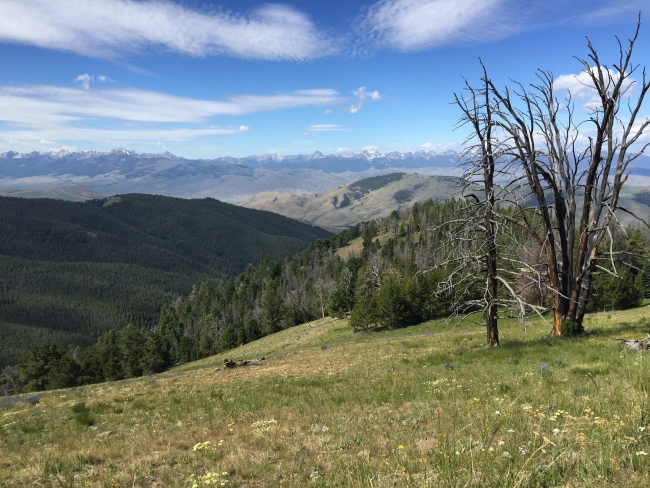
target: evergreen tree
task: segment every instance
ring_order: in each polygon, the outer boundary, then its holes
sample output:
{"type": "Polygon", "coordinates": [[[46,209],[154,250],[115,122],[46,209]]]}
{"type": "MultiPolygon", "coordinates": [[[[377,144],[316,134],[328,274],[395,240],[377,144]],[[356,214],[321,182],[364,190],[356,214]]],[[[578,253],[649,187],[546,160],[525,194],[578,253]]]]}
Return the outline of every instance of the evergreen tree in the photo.
{"type": "Polygon", "coordinates": [[[282,327],[282,321],[284,317],[285,309],[284,302],[278,291],[278,283],[275,281],[270,281],[264,293],[263,301],[262,305],[263,309],[263,314],[266,325],[270,333],[274,333],[280,331],[282,327]]]}
{"type": "Polygon", "coordinates": [[[122,368],[126,378],[138,377],[142,375],[144,370],[142,360],[144,356],[145,336],[143,329],[137,327],[131,323],[119,332],[119,343],[121,351],[123,357],[122,362],[122,368]]]}
{"type": "Polygon", "coordinates": [[[223,332],[221,339],[221,349],[224,351],[236,348],[238,346],[237,339],[238,339],[237,332],[233,323],[230,323],[223,332]]]}
{"type": "Polygon", "coordinates": [[[41,391],[49,389],[63,388],[76,385],[78,378],[80,369],[78,364],[57,345],[47,344],[44,344],[33,347],[28,351],[26,361],[20,368],[20,375],[25,384],[24,391],[41,391]]]}
{"type": "Polygon", "coordinates": [[[142,359],[142,365],[146,374],[153,374],[162,372],[170,366],[170,359],[168,353],[160,336],[156,332],[149,334],[144,350],[144,355],[142,359]]]}

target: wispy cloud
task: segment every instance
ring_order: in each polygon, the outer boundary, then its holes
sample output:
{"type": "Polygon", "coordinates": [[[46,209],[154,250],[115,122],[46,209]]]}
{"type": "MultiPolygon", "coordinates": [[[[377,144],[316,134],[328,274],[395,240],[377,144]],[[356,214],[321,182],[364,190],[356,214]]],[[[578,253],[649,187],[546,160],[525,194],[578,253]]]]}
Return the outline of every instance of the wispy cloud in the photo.
{"type": "Polygon", "coordinates": [[[313,89],[267,95],[239,95],[220,100],[208,100],[185,97],[159,92],[130,88],[117,89],[87,90],[47,85],[35,85],[18,87],[8,86],[0,87],[0,103],[4,109],[0,113],[0,120],[11,123],[37,125],[75,122],[86,119],[109,119],[140,122],[171,123],[177,122],[202,123],[217,115],[238,115],[308,106],[326,106],[343,100],[334,89],[313,89]]]}
{"type": "Polygon", "coordinates": [[[340,131],[349,130],[344,127],[334,124],[314,124],[309,126],[308,131],[313,132],[325,132],[340,131]]]}
{"type": "MultiPolygon", "coordinates": [[[[97,90],[41,85],[36,86],[0,87],[0,120],[8,127],[0,133],[0,138],[13,141],[30,140],[102,142],[108,140],[132,141],[139,140],[187,140],[198,137],[235,134],[249,131],[247,126],[226,127],[216,126],[214,117],[228,115],[233,116],[310,106],[324,106],[340,103],[344,100],[334,89],[315,89],[265,95],[239,95],[220,100],[208,100],[177,96],[164,93],[130,88],[118,89],[109,88],[97,90]]],[[[81,83],[90,82],[83,77],[81,83]]]]}
{"type": "Polygon", "coordinates": [[[456,40],[466,38],[475,38],[480,32],[494,37],[494,29],[482,30],[477,28],[477,24],[483,24],[486,17],[498,18],[497,12],[506,0],[381,0],[370,8],[360,23],[361,40],[366,46],[383,47],[403,51],[412,51],[435,47],[456,40]]]}
{"type": "Polygon", "coordinates": [[[487,42],[505,38],[522,32],[563,25],[598,24],[617,22],[628,18],[647,4],[647,0],[554,0],[528,0],[524,2],[516,0],[379,0],[357,19],[355,52],[366,54],[377,49],[390,49],[406,52],[430,49],[454,42],[469,41],[487,42]]]}
{"type": "Polygon", "coordinates": [[[349,129],[339,125],[335,124],[311,124],[305,131],[303,135],[306,136],[312,136],[316,133],[325,132],[332,132],[345,131],[349,130],[349,129]]]}
{"type": "Polygon", "coordinates": [[[107,58],[153,49],[160,49],[192,56],[224,55],[247,59],[280,60],[308,60],[333,54],[337,51],[336,42],[322,33],[306,15],[290,6],[267,4],[246,15],[221,10],[215,11],[193,10],[177,1],[151,0],[140,1],[130,0],[3,0],[0,4],[0,41],[31,45],[44,48],[68,51],[87,56],[107,58]]]}

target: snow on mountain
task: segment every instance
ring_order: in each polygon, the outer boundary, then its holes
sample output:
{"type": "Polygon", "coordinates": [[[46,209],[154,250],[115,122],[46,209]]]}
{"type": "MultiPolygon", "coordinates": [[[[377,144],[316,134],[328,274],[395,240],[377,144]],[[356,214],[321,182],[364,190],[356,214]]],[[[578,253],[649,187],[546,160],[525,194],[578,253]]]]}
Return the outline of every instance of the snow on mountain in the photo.
{"type": "MultiPolygon", "coordinates": [[[[378,151],[367,150],[360,153],[350,152],[332,154],[326,155],[319,151],[305,155],[284,155],[266,153],[261,155],[238,158],[227,156],[213,159],[213,161],[232,162],[239,164],[246,160],[280,163],[286,161],[294,161],[298,160],[307,161],[328,158],[363,158],[369,160],[386,158],[398,160],[413,157],[428,159],[440,155],[432,151],[423,150],[403,153],[394,151],[389,153],[382,153],[378,151]]],[[[104,152],[95,150],[71,152],[65,149],[42,152],[21,153],[10,151],[0,154],[0,159],[19,159],[28,157],[45,156],[58,159],[70,157],[77,159],[84,159],[103,156],[128,156],[140,159],[183,159],[167,151],[160,153],[141,153],[121,148],[117,148],[104,152]]],[[[454,156],[458,154],[454,151],[447,151],[440,156],[454,156]]]]}

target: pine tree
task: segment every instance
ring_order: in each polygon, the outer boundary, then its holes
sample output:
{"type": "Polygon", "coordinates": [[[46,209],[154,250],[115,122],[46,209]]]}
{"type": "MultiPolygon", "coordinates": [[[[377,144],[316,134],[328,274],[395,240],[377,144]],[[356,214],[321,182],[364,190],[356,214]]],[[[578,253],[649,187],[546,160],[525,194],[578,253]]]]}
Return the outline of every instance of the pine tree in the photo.
{"type": "Polygon", "coordinates": [[[238,337],[237,335],[237,331],[233,323],[230,323],[223,332],[221,339],[221,349],[224,351],[236,348],[238,346],[237,341],[238,337]]]}

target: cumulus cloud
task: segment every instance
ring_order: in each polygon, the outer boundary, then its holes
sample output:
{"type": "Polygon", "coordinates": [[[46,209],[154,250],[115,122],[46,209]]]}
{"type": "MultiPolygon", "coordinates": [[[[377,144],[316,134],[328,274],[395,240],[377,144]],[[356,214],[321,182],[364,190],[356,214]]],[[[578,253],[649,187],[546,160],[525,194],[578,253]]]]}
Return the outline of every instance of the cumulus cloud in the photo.
{"type": "MultiPolygon", "coordinates": [[[[583,71],[578,74],[559,75],[554,81],[554,87],[556,91],[567,90],[573,99],[583,101],[587,107],[600,103],[600,98],[591,78],[587,71],[583,71]]],[[[633,78],[628,78],[623,82],[622,89],[627,97],[632,96],[636,82],[633,78]]],[[[613,70],[604,70],[605,76],[609,73],[612,89],[618,81],[618,74],[613,70]]]]}
{"type": "Polygon", "coordinates": [[[291,7],[269,3],[246,15],[224,11],[204,11],[194,10],[177,1],[151,0],[140,1],[130,0],[3,0],[0,4],[0,41],[29,45],[72,52],[88,56],[108,58],[151,49],[160,49],[192,56],[204,56],[223,55],[247,59],[280,60],[308,60],[333,54],[337,51],[336,42],[320,32],[307,16],[291,7]]]}
{"type": "Polygon", "coordinates": [[[334,89],[315,89],[265,95],[239,95],[220,100],[204,100],[133,88],[87,90],[82,85],[91,81],[81,74],[81,89],[46,85],[14,86],[0,87],[0,120],[9,128],[0,132],[0,137],[6,140],[55,141],[83,140],[90,142],[102,142],[108,140],[134,141],[139,140],[186,140],[198,137],[233,134],[246,132],[250,129],[245,125],[234,127],[213,126],[213,118],[222,115],[240,115],[310,106],[321,106],[339,103],[343,100],[334,89]]]}
{"type": "Polygon", "coordinates": [[[401,51],[412,51],[435,47],[454,40],[483,36],[498,37],[496,29],[507,29],[502,8],[507,0],[381,0],[370,8],[360,23],[362,41],[367,45],[392,48],[401,51]],[[484,26],[487,17],[496,21],[484,26]]]}
{"type": "Polygon", "coordinates": [[[353,114],[359,111],[367,101],[376,101],[381,100],[381,96],[378,91],[370,92],[367,91],[366,87],[361,87],[357,90],[354,90],[353,93],[357,100],[353,104],[348,107],[348,111],[353,114]]]}
{"type": "MultiPolygon", "coordinates": [[[[92,76],[85,72],[84,74],[77,76],[74,81],[80,85],[83,89],[88,90],[90,87],[90,83],[95,81],[95,76],[92,76]]],[[[112,82],[114,81],[105,75],[97,75],[97,81],[104,82],[112,82]]]]}

